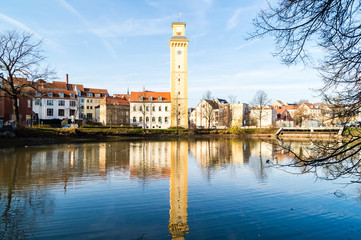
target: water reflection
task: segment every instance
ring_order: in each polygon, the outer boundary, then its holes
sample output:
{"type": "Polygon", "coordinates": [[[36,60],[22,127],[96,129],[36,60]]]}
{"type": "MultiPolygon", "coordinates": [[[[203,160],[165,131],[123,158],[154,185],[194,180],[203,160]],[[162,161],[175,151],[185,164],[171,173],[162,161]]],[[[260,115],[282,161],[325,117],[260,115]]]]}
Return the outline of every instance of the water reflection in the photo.
{"type": "MultiPolygon", "coordinates": [[[[12,239],[35,238],[42,233],[34,233],[35,229],[48,230],[40,227],[53,220],[59,212],[69,216],[62,221],[63,227],[73,227],[70,219],[78,217],[72,212],[59,208],[59,203],[68,202],[62,206],[68,207],[73,205],[72,200],[65,197],[72,193],[78,197],[77,187],[81,185],[83,189],[91,188],[96,183],[108,183],[109,191],[105,193],[111,195],[105,200],[101,199],[99,205],[89,203],[85,206],[81,206],[85,199],[81,199],[80,212],[94,210],[108,214],[103,218],[96,218],[95,224],[85,227],[79,223],[77,236],[87,237],[94,233],[92,227],[100,224],[109,219],[110,223],[117,218],[122,218],[113,224],[118,227],[124,225],[117,233],[126,231],[131,214],[143,216],[146,209],[151,216],[133,223],[137,227],[160,216],[160,224],[166,233],[160,236],[150,232],[152,227],[142,229],[150,238],[157,239],[169,237],[173,239],[184,239],[192,235],[192,221],[188,217],[188,204],[195,209],[188,191],[188,183],[190,176],[194,175],[194,168],[189,170],[188,162],[192,166],[198,166],[201,171],[200,177],[210,181],[217,178],[217,173],[224,171],[242,169],[241,174],[250,172],[248,176],[262,182],[269,181],[272,169],[268,167],[268,160],[274,160],[279,163],[290,160],[290,155],[277,149],[274,144],[256,140],[220,139],[208,140],[201,140],[155,141],[142,141],[69,145],[63,145],[55,147],[44,147],[0,149],[0,208],[1,212],[0,227],[0,239],[12,239]],[[146,208],[159,205],[159,198],[141,200],[150,185],[157,185],[159,193],[154,193],[153,197],[165,196],[166,204],[159,207],[155,213],[146,208]],[[118,197],[123,197],[124,192],[129,198],[116,201],[118,197]],[[111,203],[109,209],[105,208],[107,201],[111,203]],[[137,205],[131,202],[143,203],[143,205],[137,205]],[[119,206],[124,207],[116,211],[119,206]],[[132,206],[127,209],[127,204],[132,206]]],[[[236,208],[248,203],[249,199],[244,203],[236,202],[237,195],[232,195],[235,191],[229,191],[229,197],[223,196],[236,208]]],[[[302,154],[303,144],[292,143],[294,151],[302,154]]],[[[193,195],[200,181],[196,183],[192,182],[193,195]]],[[[233,214],[233,209],[223,208],[229,214],[233,214]]],[[[205,183],[199,191],[207,192],[205,183]]],[[[247,194],[244,198],[253,193],[246,187],[247,194]]],[[[107,238],[105,230],[101,230],[103,238],[107,238]]],[[[102,192],[103,188],[96,188],[95,192],[102,192]]],[[[257,198],[261,193],[255,193],[252,197],[257,198]]],[[[114,233],[115,229],[108,229],[109,233],[114,233]]],[[[198,208],[203,207],[200,200],[198,208]]],[[[84,217],[86,225],[89,218],[84,217]]],[[[259,205],[254,212],[259,212],[259,205]]],[[[250,180],[242,178],[243,182],[250,180]]],[[[223,179],[222,186],[227,180],[223,179]]],[[[109,226],[109,221],[104,224],[109,226]]]]}
{"type": "Polygon", "coordinates": [[[187,201],[188,171],[188,142],[181,141],[171,142],[171,164],[170,187],[170,206],[171,208],[169,212],[170,216],[169,225],[169,231],[172,235],[172,239],[183,239],[189,228],[187,224],[187,209],[188,205],[187,201]]]}

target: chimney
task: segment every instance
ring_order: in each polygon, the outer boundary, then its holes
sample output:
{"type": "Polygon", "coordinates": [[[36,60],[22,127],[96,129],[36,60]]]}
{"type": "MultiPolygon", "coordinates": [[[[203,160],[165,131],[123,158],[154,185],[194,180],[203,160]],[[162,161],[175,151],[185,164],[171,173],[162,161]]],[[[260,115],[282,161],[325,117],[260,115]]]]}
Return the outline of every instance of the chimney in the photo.
{"type": "Polygon", "coordinates": [[[68,82],[68,74],[66,74],[66,84],[70,84],[68,82]]]}

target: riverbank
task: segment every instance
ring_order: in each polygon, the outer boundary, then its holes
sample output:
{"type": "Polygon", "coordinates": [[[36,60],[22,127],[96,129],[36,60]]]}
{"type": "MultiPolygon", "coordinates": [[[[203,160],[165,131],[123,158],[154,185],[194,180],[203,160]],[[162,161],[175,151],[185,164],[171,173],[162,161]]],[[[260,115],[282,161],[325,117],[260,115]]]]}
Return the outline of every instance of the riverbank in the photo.
{"type": "Polygon", "coordinates": [[[84,128],[71,129],[53,128],[20,128],[15,130],[15,137],[4,137],[0,138],[0,147],[26,146],[30,146],[48,144],[73,143],[80,143],[106,141],[118,141],[144,139],[166,139],[189,138],[258,138],[265,139],[273,138],[278,129],[274,128],[242,128],[220,129],[149,129],[133,128],[117,127],[113,128],[99,127],[86,127],[84,128]]]}

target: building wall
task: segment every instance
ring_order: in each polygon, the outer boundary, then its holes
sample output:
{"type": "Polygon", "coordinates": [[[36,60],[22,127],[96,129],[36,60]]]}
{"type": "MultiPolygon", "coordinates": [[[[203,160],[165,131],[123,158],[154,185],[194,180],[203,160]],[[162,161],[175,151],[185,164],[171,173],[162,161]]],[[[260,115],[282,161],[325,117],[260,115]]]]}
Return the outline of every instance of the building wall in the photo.
{"type": "Polygon", "coordinates": [[[100,122],[104,125],[129,125],[130,116],[130,112],[129,105],[100,104],[100,122]]]}
{"type": "Polygon", "coordinates": [[[171,82],[171,125],[173,126],[180,125],[181,127],[188,128],[188,102],[187,69],[187,49],[189,40],[185,38],[185,23],[172,23],[173,33],[173,37],[169,40],[170,52],[170,60],[171,82]],[[178,123],[177,117],[180,121],[178,123]]]}
{"type": "Polygon", "coordinates": [[[33,109],[34,113],[38,114],[38,118],[41,120],[60,119],[71,118],[72,114],[77,119],[79,118],[78,99],[76,98],[34,98],[33,101],[33,109]],[[64,112],[64,116],[59,115],[59,110],[63,110],[64,112]],[[48,113],[48,109],[52,109],[53,115],[52,113],[52,117],[49,111],[48,113]],[[50,105],[50,104],[52,100],[53,105],[50,105]],[[64,102],[64,106],[62,106],[62,102],[64,102]],[[71,106],[71,102],[73,103],[71,106]]]}
{"type": "Polygon", "coordinates": [[[103,98],[101,97],[85,97],[84,100],[84,114],[83,118],[86,119],[93,121],[99,121],[99,119],[96,119],[95,107],[100,105],[100,101],[101,102],[103,98]]]}
{"type": "MultiPolygon", "coordinates": [[[[23,126],[30,126],[32,123],[31,118],[32,120],[32,100],[31,98],[23,97],[19,97],[18,99],[19,115],[20,125],[23,126]]],[[[13,105],[12,100],[8,97],[5,96],[4,92],[0,93],[0,118],[3,118],[4,123],[10,120],[15,120],[15,116],[13,113],[13,105]]]]}
{"type": "Polygon", "coordinates": [[[247,125],[248,120],[248,112],[249,114],[248,104],[241,103],[243,104],[232,104],[230,105],[232,113],[232,120],[231,125],[234,126],[240,127],[241,126],[247,125]]]}
{"type": "Polygon", "coordinates": [[[144,119],[145,127],[152,128],[160,128],[165,129],[171,126],[171,102],[130,102],[130,124],[133,125],[143,126],[143,121],[140,121],[140,118],[144,119]],[[149,121],[147,123],[146,119],[148,117],[149,121]],[[155,121],[152,121],[153,117],[155,121]],[[146,110],[148,106],[148,111],[146,110]],[[142,108],[142,111],[139,109],[142,108]],[[145,113],[144,111],[145,108],[145,113]],[[135,117],[135,122],[134,120],[135,117]]]}
{"type": "Polygon", "coordinates": [[[190,124],[191,124],[198,127],[204,127],[206,128],[211,127],[216,125],[216,113],[213,108],[206,100],[202,100],[192,112],[190,115],[190,124]]]}
{"type": "Polygon", "coordinates": [[[260,113],[261,110],[257,109],[251,109],[250,112],[250,118],[257,122],[257,127],[266,127],[270,127],[274,125],[277,118],[277,114],[275,109],[263,109],[262,112],[261,117],[261,121],[260,121],[259,117],[260,113]],[[260,125],[261,122],[261,126],[260,125]]]}

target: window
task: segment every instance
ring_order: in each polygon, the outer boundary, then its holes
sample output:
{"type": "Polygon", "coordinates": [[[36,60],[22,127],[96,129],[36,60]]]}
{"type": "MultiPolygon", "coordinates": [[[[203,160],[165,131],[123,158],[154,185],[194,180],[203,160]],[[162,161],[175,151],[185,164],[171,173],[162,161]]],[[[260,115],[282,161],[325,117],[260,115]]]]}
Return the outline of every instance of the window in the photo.
{"type": "Polygon", "coordinates": [[[149,111],[149,106],[146,106],[146,111],[149,111]]]}
{"type": "Polygon", "coordinates": [[[87,113],[87,119],[92,119],[92,113],[87,113]]]}
{"type": "Polygon", "coordinates": [[[180,95],[180,92],[178,92],[178,95],[180,95]]]}
{"type": "Polygon", "coordinates": [[[180,78],[178,78],[178,82],[180,82],[180,78]]]}
{"type": "Polygon", "coordinates": [[[162,97],[160,97],[159,96],[158,101],[162,101],[162,97]]]}
{"type": "Polygon", "coordinates": [[[133,106],[133,111],[136,111],[136,106],[133,106]]]}
{"type": "Polygon", "coordinates": [[[101,94],[97,93],[99,94],[95,94],[95,97],[101,97],[101,94]]]}
{"type": "Polygon", "coordinates": [[[89,103],[89,99],[87,99],[87,103],[89,103]]]}
{"type": "Polygon", "coordinates": [[[180,65],[178,65],[179,70],[180,69],[180,65]]]}
{"type": "Polygon", "coordinates": [[[47,100],[47,105],[52,106],[53,106],[53,100],[47,100]]]}
{"type": "Polygon", "coordinates": [[[163,111],[161,109],[161,106],[159,106],[159,111],[163,111]]]}
{"type": "Polygon", "coordinates": [[[41,99],[37,98],[35,100],[35,105],[40,105],[41,103],[41,99]]]}
{"type": "Polygon", "coordinates": [[[142,111],[142,106],[139,107],[140,111],[142,111]]]}
{"type": "Polygon", "coordinates": [[[168,116],[167,118],[166,116],[164,121],[167,123],[168,121],[168,116]]]}
{"type": "Polygon", "coordinates": [[[168,107],[166,105],[165,107],[165,111],[168,111],[168,107]]]}
{"type": "Polygon", "coordinates": [[[70,109],[70,116],[75,115],[75,110],[74,109],[70,109]]]}
{"type": "Polygon", "coordinates": [[[53,109],[49,109],[48,107],[47,112],[47,116],[53,116],[53,109]]]}
{"type": "Polygon", "coordinates": [[[65,100],[59,100],[58,102],[58,106],[65,106],[65,100]]]}
{"type": "Polygon", "coordinates": [[[28,100],[28,108],[31,108],[31,100],[28,100]]]}
{"type": "Polygon", "coordinates": [[[76,105],[76,101],[70,101],[69,104],[69,106],[75,107],[76,105]]]}
{"type": "Polygon", "coordinates": [[[63,98],[64,97],[64,93],[59,93],[59,97],[63,98]]]}
{"type": "Polygon", "coordinates": [[[90,104],[91,103],[94,101],[90,100],[90,104]]]}
{"type": "Polygon", "coordinates": [[[143,97],[141,95],[139,98],[140,101],[143,101],[143,97]]]}
{"type": "Polygon", "coordinates": [[[143,121],[142,117],[139,117],[139,122],[142,122],[143,121]]]}
{"type": "Polygon", "coordinates": [[[153,97],[151,95],[149,98],[149,101],[153,101],[153,97]]]}
{"type": "Polygon", "coordinates": [[[81,99],[81,103],[84,103],[84,99],[81,99]]]}
{"type": "Polygon", "coordinates": [[[93,109],[93,106],[90,106],[90,109],[93,109]]]}
{"type": "Polygon", "coordinates": [[[87,93],[87,97],[92,97],[94,95],[91,93],[87,93]]]}
{"type": "Polygon", "coordinates": [[[152,122],[155,122],[155,117],[152,117],[152,122]]]}
{"type": "Polygon", "coordinates": [[[136,121],[136,117],[133,117],[133,123],[137,122],[136,121]]]}
{"type": "Polygon", "coordinates": [[[64,116],[65,114],[65,113],[64,109],[58,109],[58,116],[64,116]]]}
{"type": "Polygon", "coordinates": [[[41,96],[41,93],[40,92],[36,92],[36,96],[41,96]]]}
{"type": "Polygon", "coordinates": [[[160,116],[158,119],[159,124],[160,123],[162,122],[162,118],[160,116]]]}
{"type": "Polygon", "coordinates": [[[51,92],[49,92],[48,95],[48,97],[53,97],[53,93],[51,92]]]}
{"type": "Polygon", "coordinates": [[[146,122],[149,122],[149,117],[146,117],[146,122]]]}
{"type": "Polygon", "coordinates": [[[155,106],[153,106],[152,109],[152,111],[155,111],[155,106]]]}
{"type": "Polygon", "coordinates": [[[87,106],[87,109],[89,109],[89,106],[87,106]]]}
{"type": "Polygon", "coordinates": [[[75,94],[74,93],[70,93],[70,97],[73,98],[75,98],[75,94]]]}

